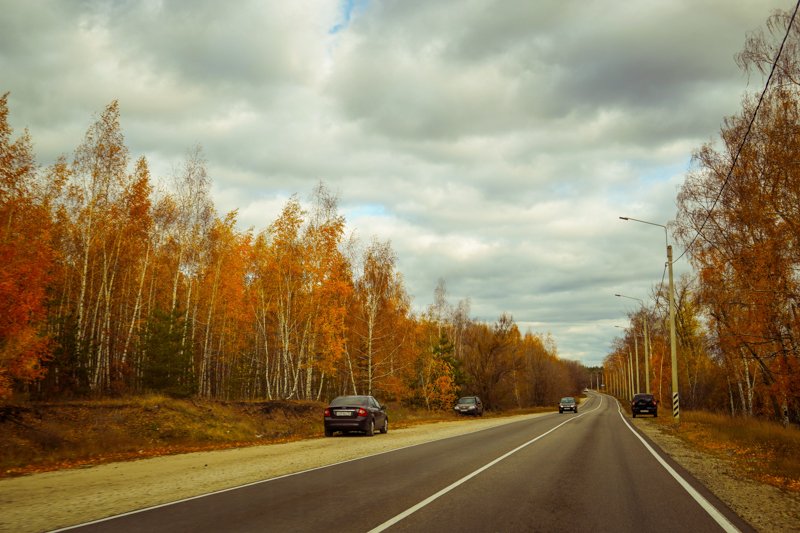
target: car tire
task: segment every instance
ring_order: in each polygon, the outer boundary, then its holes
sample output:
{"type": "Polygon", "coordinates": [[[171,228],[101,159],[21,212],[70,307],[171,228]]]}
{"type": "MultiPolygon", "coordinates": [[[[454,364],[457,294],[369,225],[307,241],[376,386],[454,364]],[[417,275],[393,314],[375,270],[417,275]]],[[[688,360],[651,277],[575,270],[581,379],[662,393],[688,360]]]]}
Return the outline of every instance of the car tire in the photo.
{"type": "Polygon", "coordinates": [[[332,437],[334,432],[332,430],[326,429],[324,431],[325,437],[332,437]]]}
{"type": "Polygon", "coordinates": [[[368,427],[366,433],[367,436],[374,436],[375,427],[374,420],[375,419],[371,419],[368,427]]]}
{"type": "Polygon", "coordinates": [[[632,418],[636,418],[636,412],[634,411],[632,411],[632,418]]]}
{"type": "Polygon", "coordinates": [[[576,408],[574,411],[575,415],[576,414],[578,413],[578,409],[576,408]]]}
{"type": "Polygon", "coordinates": [[[383,425],[380,429],[380,433],[383,434],[389,433],[388,432],[388,418],[385,418],[384,421],[383,425]]]}

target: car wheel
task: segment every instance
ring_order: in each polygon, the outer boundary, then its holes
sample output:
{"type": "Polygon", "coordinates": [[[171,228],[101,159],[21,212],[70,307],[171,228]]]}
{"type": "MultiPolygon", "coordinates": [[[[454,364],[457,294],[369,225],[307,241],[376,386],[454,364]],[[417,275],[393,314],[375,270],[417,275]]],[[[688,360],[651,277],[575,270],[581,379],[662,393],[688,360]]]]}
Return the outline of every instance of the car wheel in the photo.
{"type": "Polygon", "coordinates": [[[578,413],[578,409],[576,408],[574,411],[575,415],[576,414],[578,413]]]}
{"type": "Polygon", "coordinates": [[[657,411],[655,411],[653,416],[655,417],[653,418],[658,417],[658,415],[657,411]]]}
{"type": "Polygon", "coordinates": [[[563,414],[563,410],[561,409],[559,409],[559,413],[562,414],[563,414]]]}
{"type": "Polygon", "coordinates": [[[331,430],[327,429],[326,428],[324,432],[326,438],[327,437],[332,437],[334,432],[331,430]]]}
{"type": "Polygon", "coordinates": [[[374,432],[375,428],[374,419],[371,419],[367,430],[366,433],[367,436],[374,436],[374,432]]]}
{"type": "Polygon", "coordinates": [[[632,411],[632,418],[635,418],[636,416],[636,412],[634,411],[632,411]]]}
{"type": "Polygon", "coordinates": [[[380,430],[380,433],[385,434],[388,432],[388,418],[385,418],[384,421],[383,425],[380,430]]]}

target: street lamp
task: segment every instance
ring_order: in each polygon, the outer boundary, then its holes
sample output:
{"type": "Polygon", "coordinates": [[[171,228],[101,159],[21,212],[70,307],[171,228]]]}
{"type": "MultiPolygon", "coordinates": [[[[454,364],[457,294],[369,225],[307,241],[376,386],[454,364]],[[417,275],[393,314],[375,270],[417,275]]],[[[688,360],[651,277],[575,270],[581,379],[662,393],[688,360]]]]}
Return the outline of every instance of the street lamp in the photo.
{"type": "MultiPolygon", "coordinates": [[[[650,395],[650,372],[649,368],[650,354],[649,349],[650,347],[647,323],[647,316],[645,308],[644,301],[640,299],[620,294],[615,294],[615,296],[635,300],[640,302],[642,306],[643,314],[644,343],[645,371],[646,393],[650,395]]],[[[637,351],[637,364],[638,362],[638,349],[637,351]]],[[[638,377],[638,369],[637,371],[637,379],[638,377]]],[[[638,389],[638,382],[637,387],[638,389]]]]}
{"type": "MultiPolygon", "coordinates": [[[[633,372],[633,360],[632,355],[630,349],[628,349],[629,355],[628,369],[627,382],[628,384],[627,389],[628,399],[632,400],[634,395],[633,372]]],[[[628,329],[621,326],[615,325],[614,327],[625,330],[628,329]]]]}
{"type": "Polygon", "coordinates": [[[675,316],[673,273],[672,248],[668,243],[667,234],[667,227],[664,225],[637,219],[628,217],[619,217],[620,219],[628,221],[633,221],[664,228],[667,254],[667,260],[669,284],[668,290],[670,337],[670,343],[672,374],[672,392],[673,414],[676,423],[680,423],[680,412],[676,347],[675,316]]]}

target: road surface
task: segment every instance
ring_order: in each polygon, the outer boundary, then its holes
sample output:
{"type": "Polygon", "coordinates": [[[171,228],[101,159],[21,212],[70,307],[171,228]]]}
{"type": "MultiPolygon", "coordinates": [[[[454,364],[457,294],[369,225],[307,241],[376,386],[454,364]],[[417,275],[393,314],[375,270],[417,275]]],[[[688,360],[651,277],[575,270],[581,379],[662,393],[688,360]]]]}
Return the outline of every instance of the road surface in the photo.
{"type": "MultiPolygon", "coordinates": [[[[669,459],[658,458],[649,443],[630,427],[614,399],[592,392],[577,413],[557,413],[354,460],[79,526],[73,529],[86,532],[165,531],[217,532],[222,531],[390,531],[394,532],[585,531],[641,532],[646,531],[753,531],[749,526],[669,459]]],[[[371,438],[391,438],[391,433],[371,438]]]]}

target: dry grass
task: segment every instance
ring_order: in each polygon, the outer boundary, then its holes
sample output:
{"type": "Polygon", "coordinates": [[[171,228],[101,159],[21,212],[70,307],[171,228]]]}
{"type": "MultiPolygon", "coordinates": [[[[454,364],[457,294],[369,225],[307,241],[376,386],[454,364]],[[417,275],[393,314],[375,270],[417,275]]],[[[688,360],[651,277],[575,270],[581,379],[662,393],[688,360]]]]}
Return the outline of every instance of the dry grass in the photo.
{"type": "Polygon", "coordinates": [[[0,421],[0,476],[4,476],[74,466],[167,454],[278,442],[321,435],[321,404],[313,402],[277,402],[229,403],[171,399],[159,395],[126,399],[32,404],[18,409],[0,421]]]}
{"type": "MultiPolygon", "coordinates": [[[[323,436],[322,420],[323,404],[318,402],[296,401],[225,402],[190,399],[175,399],[158,395],[116,399],[35,403],[22,406],[0,406],[0,477],[162,455],[282,442],[323,436]]],[[[453,411],[430,411],[410,408],[397,404],[389,404],[388,409],[391,428],[402,428],[421,424],[459,419],[453,411]]],[[[486,418],[537,412],[552,411],[552,406],[532,409],[485,413],[486,418]]]]}
{"type": "Polygon", "coordinates": [[[682,411],[680,426],[675,426],[670,416],[656,419],[666,430],[675,434],[693,446],[735,462],[743,473],[752,479],[772,485],[785,490],[800,492],[800,431],[793,427],[786,428],[777,423],[756,419],[734,418],[724,415],[698,411],[682,411]]]}
{"type": "MultiPolygon", "coordinates": [[[[153,395],[120,399],[40,403],[0,408],[0,477],[161,455],[290,441],[323,436],[322,423],[323,404],[316,402],[292,401],[226,402],[177,399],[153,395]]],[[[389,405],[390,427],[401,428],[426,423],[456,419],[458,415],[451,412],[417,410],[397,405],[389,405]]],[[[535,410],[498,413],[486,412],[487,417],[512,415],[535,410]]]]}

